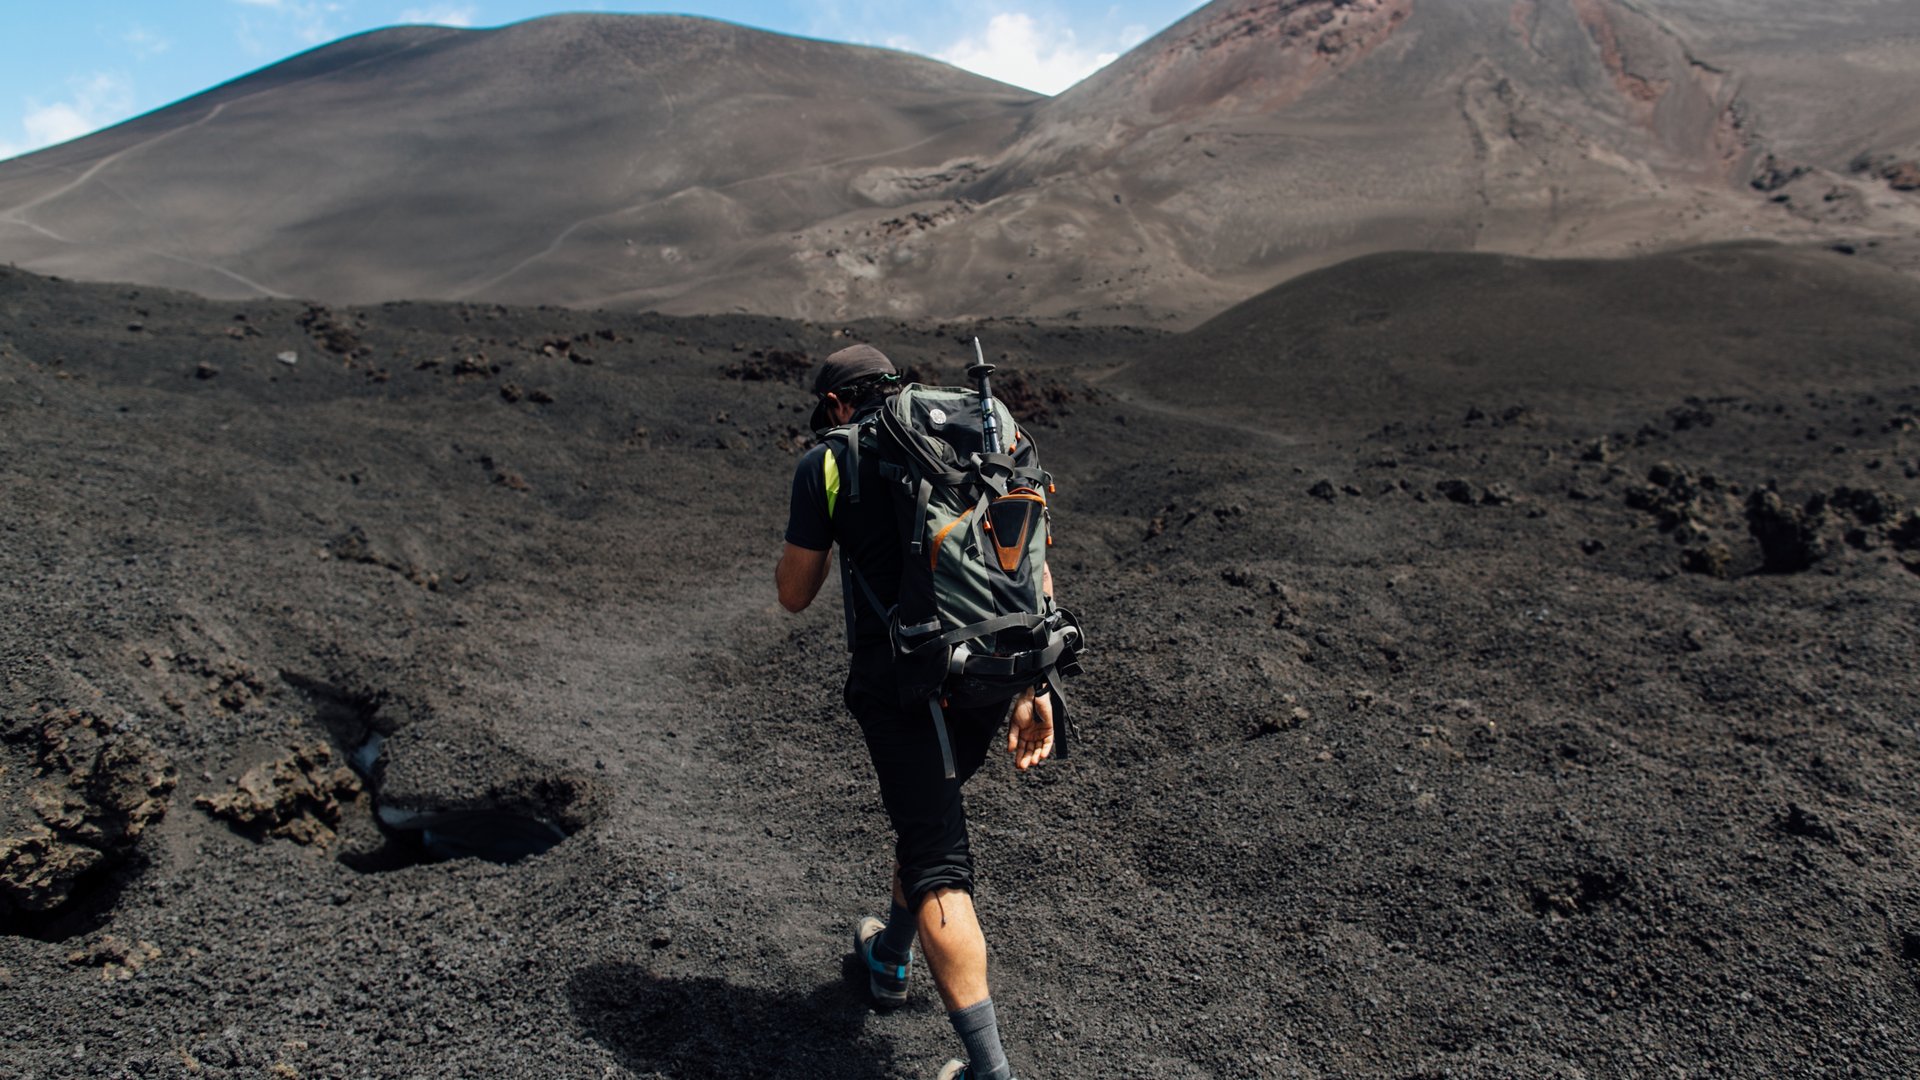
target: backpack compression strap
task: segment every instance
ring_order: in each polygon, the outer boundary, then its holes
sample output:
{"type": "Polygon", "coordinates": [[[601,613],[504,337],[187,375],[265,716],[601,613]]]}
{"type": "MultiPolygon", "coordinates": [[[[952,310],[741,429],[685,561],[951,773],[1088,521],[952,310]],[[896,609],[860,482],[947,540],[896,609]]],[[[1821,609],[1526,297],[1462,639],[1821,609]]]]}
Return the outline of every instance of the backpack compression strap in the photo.
{"type": "Polygon", "coordinates": [[[1069,717],[1067,701],[1061,687],[1061,680],[1055,668],[1049,667],[1046,674],[1045,690],[1054,696],[1053,716],[1056,756],[1061,760],[1066,760],[1070,755],[1069,744],[1072,740],[1073,730],[1069,717]]]}
{"type": "MultiPolygon", "coordinates": [[[[1015,612],[957,628],[927,640],[936,641],[943,645],[953,645],[966,640],[983,637],[1010,629],[1032,629],[1045,623],[1046,617],[1029,613],[1015,612]]],[[[927,643],[923,641],[914,643],[915,648],[921,648],[927,643]]]]}
{"type": "MultiPolygon", "coordinates": [[[[859,446],[861,421],[831,429],[822,437],[828,448],[823,460],[823,480],[829,520],[834,517],[843,479],[848,503],[858,502],[860,497],[859,483],[860,455],[859,446]],[[844,468],[832,447],[836,441],[842,444],[845,461],[844,468]]],[[[853,588],[856,583],[870,605],[884,619],[890,619],[892,613],[880,603],[875,593],[853,562],[844,543],[840,546],[841,576],[848,652],[855,648],[855,617],[853,588]]]]}
{"type": "Polygon", "coordinates": [[[928,703],[937,737],[942,759],[944,778],[949,780],[958,778],[953,757],[948,730],[938,691],[930,696],[928,703]]]}

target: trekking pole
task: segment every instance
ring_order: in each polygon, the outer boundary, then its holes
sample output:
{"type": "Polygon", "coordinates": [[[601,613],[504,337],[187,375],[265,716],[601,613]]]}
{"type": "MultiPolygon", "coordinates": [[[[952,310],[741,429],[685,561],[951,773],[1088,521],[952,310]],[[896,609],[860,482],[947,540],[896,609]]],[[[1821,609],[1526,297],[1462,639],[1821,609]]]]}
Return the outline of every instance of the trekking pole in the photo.
{"type": "Polygon", "coordinates": [[[995,369],[994,365],[985,362],[980,340],[977,336],[972,339],[977,361],[967,369],[966,376],[977,383],[980,395],[980,405],[985,449],[988,454],[1001,453],[997,420],[995,415],[989,377],[995,369]]]}

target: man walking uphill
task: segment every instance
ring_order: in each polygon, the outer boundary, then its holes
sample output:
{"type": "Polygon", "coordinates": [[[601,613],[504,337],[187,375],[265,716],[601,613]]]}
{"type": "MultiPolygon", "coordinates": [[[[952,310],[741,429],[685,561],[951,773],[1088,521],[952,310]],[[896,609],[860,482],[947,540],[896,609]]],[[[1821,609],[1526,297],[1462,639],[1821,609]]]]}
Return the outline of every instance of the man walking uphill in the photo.
{"type": "MultiPolygon", "coordinates": [[[[854,946],[868,972],[869,991],[876,1007],[888,1008],[905,1003],[916,935],[967,1060],[950,1061],[939,1074],[940,1080],[1008,1080],[1013,1075],[1001,1043],[987,979],[985,941],[974,911],[971,855],[960,787],[983,763],[1003,719],[1011,718],[1005,745],[1022,771],[1048,757],[1055,746],[1051,695],[1035,693],[1039,678],[1008,701],[944,709],[912,696],[913,677],[898,664],[888,617],[899,602],[908,541],[889,483],[899,485],[899,468],[886,466],[879,453],[861,451],[860,428],[843,426],[873,420],[901,388],[893,363],[877,348],[859,344],[831,354],[816,375],[813,389],[819,401],[811,422],[816,433],[842,429],[803,455],[795,473],[784,549],[775,573],[780,602],[789,611],[800,612],[814,600],[827,576],[830,548],[839,543],[851,658],[843,699],[863,732],[897,842],[888,919],[863,918],[855,929],[854,946]]],[[[1031,440],[1017,432],[1012,458],[1025,469],[1038,472],[1031,440]]],[[[937,564],[952,525],[925,539],[937,564]]],[[[1051,596],[1051,580],[1042,561],[1040,586],[1051,596]]]]}

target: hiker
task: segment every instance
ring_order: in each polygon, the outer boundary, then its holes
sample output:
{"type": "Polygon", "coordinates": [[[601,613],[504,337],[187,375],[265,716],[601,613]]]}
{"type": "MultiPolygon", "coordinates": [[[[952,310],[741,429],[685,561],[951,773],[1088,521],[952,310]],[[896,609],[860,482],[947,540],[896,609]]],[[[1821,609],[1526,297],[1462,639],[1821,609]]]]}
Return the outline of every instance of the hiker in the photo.
{"type": "MultiPolygon", "coordinates": [[[[961,787],[984,761],[1004,719],[1010,721],[1005,745],[1022,771],[1051,756],[1055,747],[1053,699],[1049,693],[1035,694],[1036,681],[1007,701],[941,710],[938,701],[902,704],[903,681],[887,614],[898,603],[904,557],[901,520],[879,454],[869,450],[851,456],[850,476],[841,476],[848,436],[825,439],[802,456],[794,475],[785,545],[775,573],[780,603],[792,613],[807,608],[827,578],[830,548],[839,543],[851,658],[843,698],[863,732],[896,839],[891,905],[887,920],[863,917],[854,928],[854,948],[868,974],[868,993],[878,1009],[904,1004],[916,935],[953,1027],[965,1046],[967,1058],[946,1063],[939,1080],[1008,1080],[1013,1076],[1002,1046],[988,985],[986,944],[975,913],[970,853],[961,787]]],[[[902,388],[895,366],[880,350],[861,343],[826,358],[814,381],[813,431],[822,435],[850,424],[874,418],[902,388]]],[[[1037,476],[1036,454],[1030,437],[1015,435],[1013,460],[1037,476]]],[[[1040,546],[1040,586],[1050,599],[1053,585],[1040,546]]],[[[937,561],[947,528],[933,542],[937,561]]]]}

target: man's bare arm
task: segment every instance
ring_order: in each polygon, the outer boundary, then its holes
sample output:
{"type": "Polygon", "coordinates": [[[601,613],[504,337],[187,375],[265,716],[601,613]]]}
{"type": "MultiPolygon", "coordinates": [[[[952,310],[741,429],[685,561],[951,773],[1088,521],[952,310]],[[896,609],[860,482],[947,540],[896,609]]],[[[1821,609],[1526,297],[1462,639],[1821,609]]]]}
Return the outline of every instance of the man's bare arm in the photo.
{"type": "MultiPolygon", "coordinates": [[[[1029,688],[1015,699],[1008,732],[1007,749],[1015,758],[1016,767],[1023,771],[1049,757],[1054,749],[1053,695],[1038,696],[1029,688]]],[[[1043,563],[1042,588],[1050,599],[1053,595],[1053,578],[1049,563],[1043,563]]]]}
{"type": "Polygon", "coordinates": [[[830,551],[817,551],[786,543],[776,569],[776,583],[780,604],[790,612],[799,612],[808,607],[817,595],[827,575],[830,551]]]}

